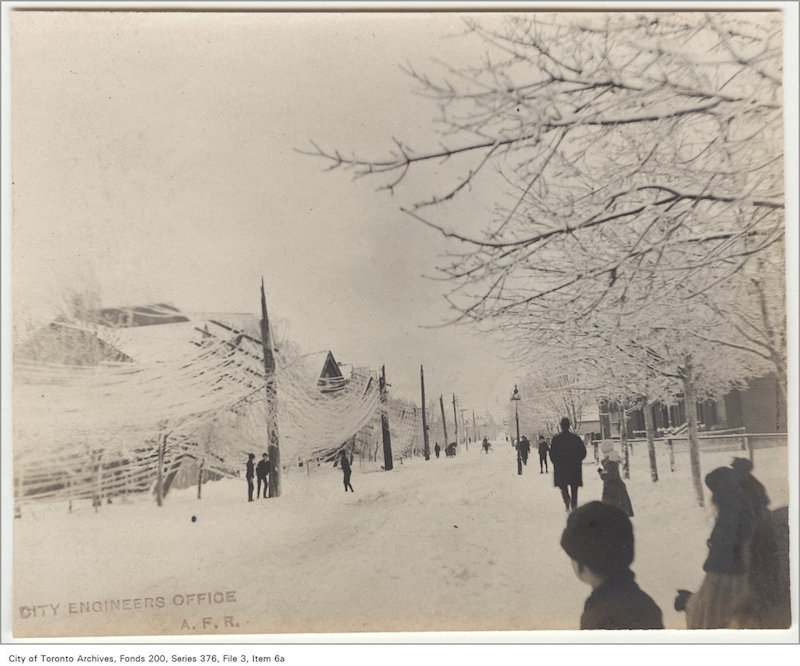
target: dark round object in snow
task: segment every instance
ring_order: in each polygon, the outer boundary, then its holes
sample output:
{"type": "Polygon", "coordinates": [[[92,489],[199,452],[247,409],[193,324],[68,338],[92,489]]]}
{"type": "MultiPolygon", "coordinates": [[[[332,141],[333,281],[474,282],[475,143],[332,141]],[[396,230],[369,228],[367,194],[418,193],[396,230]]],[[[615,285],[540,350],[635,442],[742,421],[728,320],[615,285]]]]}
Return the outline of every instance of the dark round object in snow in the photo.
{"type": "Polygon", "coordinates": [[[191,520],[192,522],[196,522],[197,519],[196,516],[192,516],[191,520]]]}

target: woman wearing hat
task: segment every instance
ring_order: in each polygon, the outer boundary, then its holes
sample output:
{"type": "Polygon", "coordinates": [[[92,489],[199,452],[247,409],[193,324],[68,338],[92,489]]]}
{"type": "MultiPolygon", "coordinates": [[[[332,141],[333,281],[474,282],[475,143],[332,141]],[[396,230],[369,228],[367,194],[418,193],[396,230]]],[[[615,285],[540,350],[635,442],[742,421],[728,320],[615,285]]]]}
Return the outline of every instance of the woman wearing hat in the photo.
{"type": "Polygon", "coordinates": [[[747,628],[777,628],[782,622],[776,603],[778,596],[773,587],[778,575],[774,535],[767,519],[767,506],[769,499],[761,484],[738,462],[730,467],[719,467],[706,476],[705,483],[712,492],[712,500],[717,512],[716,520],[708,541],[709,552],[703,567],[706,574],[699,590],[694,594],[686,590],[679,590],[675,602],[675,610],[685,610],[688,629],[747,628]]]}

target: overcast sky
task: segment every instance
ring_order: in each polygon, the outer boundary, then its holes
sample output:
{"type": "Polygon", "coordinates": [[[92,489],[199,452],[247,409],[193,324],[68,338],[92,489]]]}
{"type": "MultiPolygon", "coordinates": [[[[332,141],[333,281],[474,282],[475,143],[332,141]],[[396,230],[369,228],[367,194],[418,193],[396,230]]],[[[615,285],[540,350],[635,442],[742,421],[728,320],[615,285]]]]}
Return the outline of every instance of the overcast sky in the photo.
{"type": "Polygon", "coordinates": [[[436,57],[457,64],[485,53],[478,41],[451,38],[464,29],[458,14],[380,14],[13,12],[11,25],[14,313],[16,322],[47,316],[73,284],[99,287],[103,306],[167,301],[186,311],[258,312],[260,279],[264,276],[270,313],[305,352],[330,349],[340,362],[385,369],[396,396],[419,400],[419,366],[424,363],[428,396],[458,394],[465,408],[504,412],[519,373],[500,358],[502,347],[455,328],[431,328],[451,316],[441,296],[444,286],[428,279],[444,247],[440,236],[399,212],[400,205],[414,202],[417,191],[394,197],[376,190],[377,182],[353,181],[347,172],[324,173],[325,162],[296,152],[314,140],[324,146],[379,156],[390,150],[395,136],[422,148],[432,140],[436,107],[414,93],[415,84],[399,67],[407,63],[424,72],[436,57]]]}

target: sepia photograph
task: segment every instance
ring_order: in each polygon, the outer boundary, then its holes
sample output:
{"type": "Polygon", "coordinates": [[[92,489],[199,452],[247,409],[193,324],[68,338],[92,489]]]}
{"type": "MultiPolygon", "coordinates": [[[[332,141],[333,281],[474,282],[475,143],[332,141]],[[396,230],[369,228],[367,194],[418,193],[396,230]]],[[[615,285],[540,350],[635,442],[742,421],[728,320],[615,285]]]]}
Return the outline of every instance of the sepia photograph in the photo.
{"type": "Polygon", "coordinates": [[[221,639],[464,642],[797,642],[797,300],[796,108],[787,113],[786,60],[796,103],[797,9],[792,3],[637,5],[402,6],[241,3],[57,3],[3,2],[3,642],[64,639],[217,641],[221,639]]]}

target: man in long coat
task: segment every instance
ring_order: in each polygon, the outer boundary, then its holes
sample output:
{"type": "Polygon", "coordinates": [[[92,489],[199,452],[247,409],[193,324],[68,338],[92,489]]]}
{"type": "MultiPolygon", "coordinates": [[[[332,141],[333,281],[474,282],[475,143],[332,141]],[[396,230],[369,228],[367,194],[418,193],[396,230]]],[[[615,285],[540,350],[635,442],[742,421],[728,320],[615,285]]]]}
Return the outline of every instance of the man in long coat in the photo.
{"type": "Polygon", "coordinates": [[[554,470],[554,486],[560,488],[567,512],[577,507],[578,499],[578,487],[582,485],[582,462],[587,453],[585,445],[579,436],[570,432],[570,420],[566,416],[560,421],[561,432],[553,437],[551,441],[549,454],[554,470]]]}

